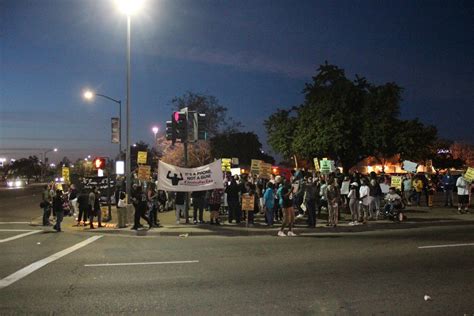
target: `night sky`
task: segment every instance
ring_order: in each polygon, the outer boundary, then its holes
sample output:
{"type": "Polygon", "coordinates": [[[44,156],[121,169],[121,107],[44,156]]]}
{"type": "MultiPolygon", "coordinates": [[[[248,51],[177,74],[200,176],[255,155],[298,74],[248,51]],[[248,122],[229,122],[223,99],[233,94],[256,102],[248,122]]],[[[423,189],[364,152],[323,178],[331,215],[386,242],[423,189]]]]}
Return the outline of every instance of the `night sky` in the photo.
{"type": "MultiPolygon", "coordinates": [[[[261,1],[147,0],[143,11],[132,17],[132,141],[153,142],[152,126],[156,124],[164,131],[164,122],[170,118],[170,99],[190,91],[214,95],[227,107],[231,116],[245,125],[244,129],[256,132],[265,144],[263,120],[278,108],[301,104],[303,99],[302,90],[325,60],[344,68],[349,77],[359,74],[378,85],[393,80],[404,88],[402,110],[402,118],[420,118],[423,122],[436,125],[442,137],[474,142],[474,1],[261,1]]],[[[14,151],[10,148],[59,148],[61,152],[49,154],[50,160],[57,161],[66,156],[73,160],[89,155],[116,155],[119,146],[110,143],[110,117],[118,115],[118,105],[102,98],[88,104],[81,97],[85,88],[125,101],[126,49],[126,18],[116,8],[113,1],[56,0],[14,1],[0,0],[0,157],[19,157],[31,154],[39,155],[42,150],[14,151]]]]}

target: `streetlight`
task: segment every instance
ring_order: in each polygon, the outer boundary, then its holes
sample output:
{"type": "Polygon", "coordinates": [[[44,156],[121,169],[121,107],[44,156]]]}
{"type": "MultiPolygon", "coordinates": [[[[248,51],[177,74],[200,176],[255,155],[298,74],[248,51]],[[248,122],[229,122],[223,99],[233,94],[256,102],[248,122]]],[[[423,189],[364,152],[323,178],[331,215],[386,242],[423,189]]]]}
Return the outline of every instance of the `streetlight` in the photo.
{"type": "MultiPolygon", "coordinates": [[[[52,148],[54,149],[49,149],[43,152],[42,153],[42,159],[46,167],[47,159],[46,154],[50,152],[57,152],[58,150],[58,148],[52,148]]],[[[43,180],[44,176],[43,169],[41,169],[41,177],[43,180]]]]}
{"type": "Polygon", "coordinates": [[[160,129],[156,126],[155,125],[152,129],[152,131],[154,134],[154,139],[155,137],[154,141],[156,142],[157,134],[159,130],[160,129]]]}
{"type": "Polygon", "coordinates": [[[102,94],[96,93],[88,89],[84,91],[83,95],[84,99],[88,100],[89,101],[93,101],[94,97],[96,96],[101,97],[114,102],[118,104],[119,106],[119,160],[122,151],[121,142],[122,139],[121,134],[122,114],[121,104],[121,100],[117,100],[111,97],[102,94]]]}
{"type": "Polygon", "coordinates": [[[131,34],[131,15],[139,11],[143,4],[143,1],[139,0],[116,0],[116,3],[119,10],[127,16],[127,55],[126,53],[127,59],[126,90],[126,148],[126,163],[125,167],[126,179],[126,192],[128,197],[128,201],[130,201],[131,185],[132,178],[131,175],[130,130],[130,115],[131,111],[130,98],[130,90],[131,86],[130,82],[131,68],[131,54],[130,50],[131,34]]]}

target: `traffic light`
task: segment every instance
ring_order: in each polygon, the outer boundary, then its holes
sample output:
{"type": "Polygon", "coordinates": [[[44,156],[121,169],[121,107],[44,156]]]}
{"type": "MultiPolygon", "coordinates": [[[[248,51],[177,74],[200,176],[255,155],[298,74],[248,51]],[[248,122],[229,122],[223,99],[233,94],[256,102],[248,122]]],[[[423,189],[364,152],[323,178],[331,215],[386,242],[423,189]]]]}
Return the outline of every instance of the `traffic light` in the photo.
{"type": "Polygon", "coordinates": [[[197,131],[198,129],[197,135],[198,133],[197,138],[199,140],[207,140],[207,123],[206,114],[200,113],[199,113],[197,115],[197,131]]]}
{"type": "Polygon", "coordinates": [[[182,112],[174,112],[173,115],[173,120],[176,125],[175,131],[176,135],[176,139],[180,139],[182,141],[180,142],[185,142],[187,139],[187,114],[182,112]]]}
{"type": "Polygon", "coordinates": [[[171,140],[173,145],[175,144],[176,140],[176,123],[172,116],[172,120],[170,121],[166,121],[166,138],[167,140],[171,140]]]}
{"type": "Polygon", "coordinates": [[[105,169],[106,167],[106,158],[102,157],[95,157],[93,161],[93,167],[96,169],[105,169]]]}

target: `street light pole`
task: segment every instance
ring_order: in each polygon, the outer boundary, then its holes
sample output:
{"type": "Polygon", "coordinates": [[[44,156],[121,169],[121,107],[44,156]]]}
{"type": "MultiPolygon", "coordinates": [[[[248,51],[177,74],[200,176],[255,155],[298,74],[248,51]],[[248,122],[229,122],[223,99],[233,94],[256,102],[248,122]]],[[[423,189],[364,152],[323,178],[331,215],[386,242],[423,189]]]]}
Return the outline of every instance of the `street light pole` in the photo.
{"type": "Polygon", "coordinates": [[[93,98],[93,96],[98,96],[114,102],[118,104],[119,106],[119,159],[121,159],[122,149],[122,144],[121,146],[122,140],[122,104],[121,100],[117,100],[113,98],[106,95],[101,94],[92,92],[91,90],[86,90],[84,94],[84,98],[88,100],[94,99],[93,98]]]}
{"type": "Polygon", "coordinates": [[[128,199],[127,203],[130,203],[131,185],[132,180],[131,173],[131,162],[130,139],[130,94],[130,90],[131,60],[130,62],[131,56],[131,46],[130,39],[131,19],[130,14],[127,14],[127,71],[126,80],[127,82],[126,93],[127,91],[126,98],[126,158],[125,170],[126,174],[126,192],[128,199]]]}

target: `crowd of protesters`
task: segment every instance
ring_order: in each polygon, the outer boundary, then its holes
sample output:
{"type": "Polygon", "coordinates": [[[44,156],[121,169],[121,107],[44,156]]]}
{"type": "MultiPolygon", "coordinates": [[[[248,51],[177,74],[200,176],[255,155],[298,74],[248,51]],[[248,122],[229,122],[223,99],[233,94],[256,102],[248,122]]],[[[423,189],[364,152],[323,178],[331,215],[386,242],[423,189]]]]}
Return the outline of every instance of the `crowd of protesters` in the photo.
{"type": "MultiPolygon", "coordinates": [[[[378,175],[373,172],[368,175],[357,173],[343,175],[337,168],[336,172],[328,174],[310,173],[300,170],[293,172],[291,178],[272,175],[270,180],[248,175],[236,176],[227,175],[223,189],[193,192],[189,195],[192,213],[192,218],[186,208],[187,194],[183,192],[167,192],[158,190],[155,182],[133,185],[132,189],[131,202],[135,208],[133,230],[142,229],[141,219],[145,220],[149,228],[160,227],[158,212],[174,208],[176,217],[176,224],[185,223],[204,224],[204,211],[210,211],[210,225],[221,225],[221,218],[226,216],[229,224],[246,222],[250,226],[254,225],[256,215],[261,214],[267,226],[272,227],[276,224],[281,224],[278,236],[295,236],[294,227],[296,219],[305,218],[308,227],[315,228],[318,220],[326,219],[326,226],[337,227],[341,218],[341,213],[350,213],[351,218],[348,224],[352,226],[365,224],[369,221],[384,219],[403,221],[405,217],[403,210],[406,206],[432,206],[434,193],[442,189],[444,196],[444,206],[451,208],[454,204],[454,192],[457,191],[458,210],[460,214],[467,213],[473,184],[467,182],[462,176],[456,178],[448,170],[445,175],[409,174],[404,175],[399,188],[391,187],[390,175],[378,175]],[[242,210],[242,199],[244,195],[253,199],[253,210],[242,210]]],[[[100,193],[95,186],[90,190],[77,190],[73,184],[65,194],[52,183],[44,187],[42,204],[43,212],[43,225],[49,226],[51,214],[56,218],[55,230],[61,231],[61,222],[64,215],[76,216],[76,226],[88,226],[94,230],[94,218],[97,218],[97,227],[103,227],[100,203],[100,193]]],[[[121,185],[116,187],[115,196],[118,211],[125,209],[125,193],[121,185]]]]}

